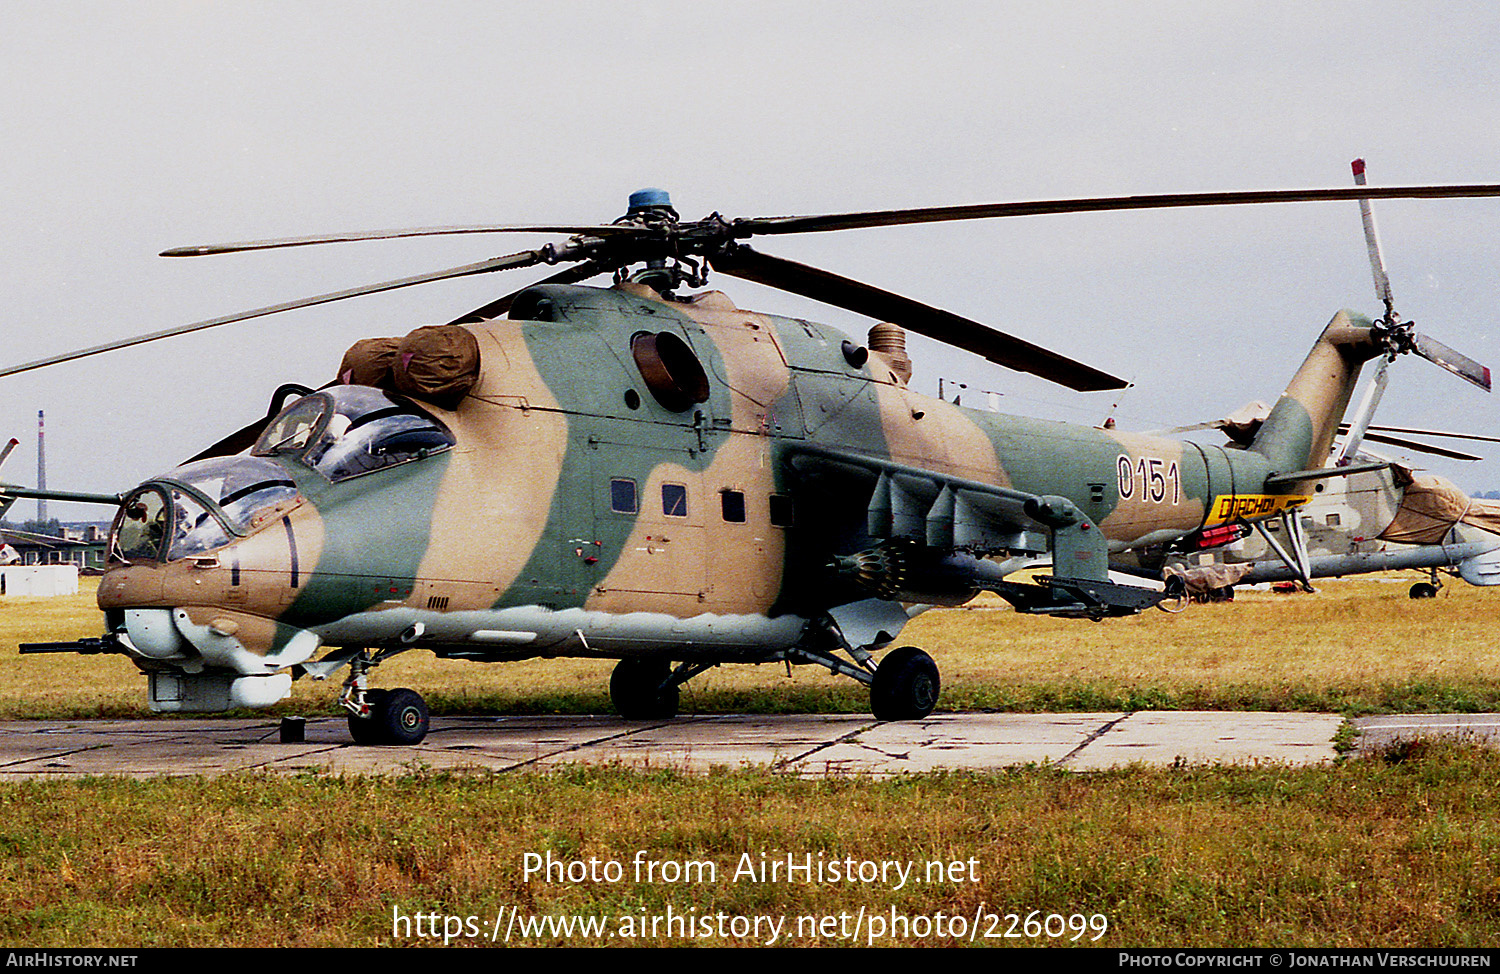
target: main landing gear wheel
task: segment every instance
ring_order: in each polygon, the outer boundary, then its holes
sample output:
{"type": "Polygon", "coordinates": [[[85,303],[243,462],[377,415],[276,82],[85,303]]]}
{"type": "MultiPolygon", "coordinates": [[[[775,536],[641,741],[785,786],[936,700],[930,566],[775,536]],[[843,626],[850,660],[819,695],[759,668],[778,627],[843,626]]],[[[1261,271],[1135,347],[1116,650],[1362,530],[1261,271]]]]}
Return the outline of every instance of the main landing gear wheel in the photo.
{"type": "Polygon", "coordinates": [[[612,672],[610,683],[610,695],[615,708],[622,717],[633,720],[669,719],[676,715],[679,701],[679,686],[675,684],[665,690],[661,687],[671,674],[670,661],[662,659],[621,659],[612,672]]]}
{"type": "Polygon", "coordinates": [[[929,715],[935,707],[940,691],[939,671],[931,657],[920,649],[908,646],[892,650],[878,664],[871,685],[871,709],[876,718],[883,721],[922,719],[929,715]]]}
{"type": "Polygon", "coordinates": [[[1409,590],[1409,597],[1412,599],[1419,599],[1434,598],[1438,593],[1438,587],[1428,582],[1419,582],[1412,585],[1409,590]]]}
{"type": "Polygon", "coordinates": [[[370,706],[370,716],[365,718],[350,716],[348,722],[351,735],[357,744],[382,746],[387,745],[403,746],[419,744],[425,737],[431,724],[428,709],[422,697],[412,689],[400,688],[392,690],[366,690],[366,699],[370,706]]]}

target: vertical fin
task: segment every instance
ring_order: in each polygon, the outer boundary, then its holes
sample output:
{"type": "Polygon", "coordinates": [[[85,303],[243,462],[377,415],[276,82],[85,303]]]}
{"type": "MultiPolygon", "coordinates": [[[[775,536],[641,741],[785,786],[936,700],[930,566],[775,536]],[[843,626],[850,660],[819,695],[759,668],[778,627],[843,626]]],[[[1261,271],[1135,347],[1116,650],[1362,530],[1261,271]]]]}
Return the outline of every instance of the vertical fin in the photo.
{"type": "Polygon", "coordinates": [[[1268,459],[1272,474],[1323,467],[1327,462],[1334,437],[1352,395],[1362,364],[1382,353],[1382,346],[1372,331],[1372,321],[1353,312],[1341,311],[1331,320],[1248,447],[1268,459]]]}

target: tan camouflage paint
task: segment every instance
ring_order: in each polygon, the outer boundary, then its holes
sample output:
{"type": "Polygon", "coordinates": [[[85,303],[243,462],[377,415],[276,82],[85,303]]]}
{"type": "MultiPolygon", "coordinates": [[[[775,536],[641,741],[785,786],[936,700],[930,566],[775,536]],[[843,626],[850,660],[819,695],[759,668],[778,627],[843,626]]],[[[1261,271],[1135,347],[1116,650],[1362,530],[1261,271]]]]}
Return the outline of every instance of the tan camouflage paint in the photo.
{"type": "Polygon", "coordinates": [[[424,609],[432,597],[449,597],[448,610],[488,608],[499,593],[511,586],[542,538],[568,445],[568,420],[532,363],[519,323],[498,320],[467,326],[480,342],[482,371],[478,382],[458,410],[450,411],[423,404],[452,430],[457,438],[431,516],[430,540],[417,574],[419,583],[404,604],[424,609]]]}
{"type": "MultiPolygon", "coordinates": [[[[1129,498],[1120,498],[1113,509],[1099,524],[1109,538],[1132,541],[1153,531],[1169,527],[1191,530],[1202,524],[1207,508],[1202,498],[1190,498],[1182,487],[1181,475],[1189,463],[1201,465],[1202,461],[1196,451],[1191,452],[1180,442],[1136,434],[1109,431],[1109,437],[1120,444],[1120,455],[1129,456],[1133,471],[1140,459],[1160,459],[1166,468],[1175,463],[1179,472],[1177,502],[1173,502],[1171,485],[1166,486],[1164,499],[1159,502],[1151,501],[1148,490],[1136,489],[1129,498]]],[[[1213,485],[1215,489],[1227,489],[1229,484],[1213,485]]],[[[1117,473],[1111,470],[1110,474],[1118,485],[1117,473]]]]}
{"type": "MultiPolygon", "coordinates": [[[[191,557],[158,565],[144,564],[113,568],[102,581],[96,597],[100,609],[158,606],[186,609],[195,622],[200,621],[196,613],[222,611],[219,607],[274,619],[297,597],[322,555],[323,524],[314,505],[302,503],[281,512],[290,525],[296,543],[297,585],[293,587],[293,562],[285,525],[279,520],[247,538],[240,539],[205,556],[191,557]],[[239,564],[239,585],[233,584],[236,560],[239,564]]],[[[274,622],[268,628],[255,626],[239,637],[248,650],[263,656],[271,650],[275,629],[274,622]]]]}
{"type": "Polygon", "coordinates": [[[885,440],[894,461],[1008,488],[1011,483],[1000,466],[991,437],[975,422],[974,416],[956,405],[917,394],[891,381],[876,382],[875,391],[885,440]]]}

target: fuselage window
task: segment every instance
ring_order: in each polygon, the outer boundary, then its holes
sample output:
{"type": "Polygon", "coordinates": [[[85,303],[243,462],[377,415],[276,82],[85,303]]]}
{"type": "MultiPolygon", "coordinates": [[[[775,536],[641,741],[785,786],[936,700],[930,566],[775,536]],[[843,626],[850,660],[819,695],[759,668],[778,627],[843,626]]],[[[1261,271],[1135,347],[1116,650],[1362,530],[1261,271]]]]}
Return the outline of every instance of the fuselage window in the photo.
{"type": "Polygon", "coordinates": [[[687,517],[688,512],[687,503],[687,490],[686,485],[667,483],[662,485],[662,497],[663,513],[668,516],[679,517],[687,517]]]}
{"type": "Polygon", "coordinates": [[[723,520],[732,523],[744,523],[746,519],[745,493],[736,490],[724,489],[721,493],[721,504],[723,520]]]}
{"type": "Polygon", "coordinates": [[[638,514],[637,484],[633,479],[623,478],[615,478],[610,481],[610,510],[616,513],[629,514],[638,514]]]}
{"type": "Polygon", "coordinates": [[[784,494],[771,494],[769,499],[770,513],[770,522],[773,526],[782,527],[790,527],[793,523],[794,509],[791,496],[784,494]]]}

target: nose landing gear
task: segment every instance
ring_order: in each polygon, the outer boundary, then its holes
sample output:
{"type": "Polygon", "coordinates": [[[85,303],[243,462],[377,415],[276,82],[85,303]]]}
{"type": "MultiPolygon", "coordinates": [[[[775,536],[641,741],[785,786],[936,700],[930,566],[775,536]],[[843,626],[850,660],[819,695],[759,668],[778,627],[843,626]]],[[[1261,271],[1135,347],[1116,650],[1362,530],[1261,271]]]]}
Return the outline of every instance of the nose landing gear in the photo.
{"type": "Polygon", "coordinates": [[[419,744],[425,737],[430,725],[429,711],[422,697],[412,689],[398,688],[391,690],[374,689],[365,693],[370,712],[369,716],[349,715],[348,722],[351,735],[357,745],[400,746],[419,744]]]}
{"type": "Polygon", "coordinates": [[[420,694],[408,688],[387,689],[367,689],[367,671],[380,661],[361,651],[349,660],[350,676],[345,682],[339,702],[349,713],[348,726],[356,744],[380,746],[405,746],[419,744],[426,737],[430,724],[430,715],[426,704],[420,694]]]}

